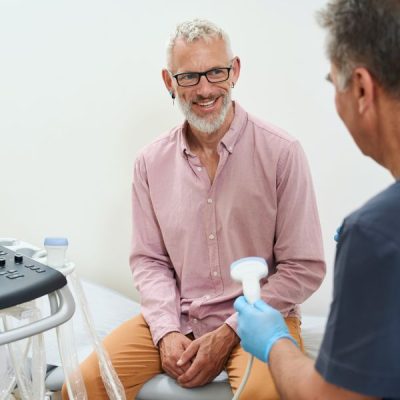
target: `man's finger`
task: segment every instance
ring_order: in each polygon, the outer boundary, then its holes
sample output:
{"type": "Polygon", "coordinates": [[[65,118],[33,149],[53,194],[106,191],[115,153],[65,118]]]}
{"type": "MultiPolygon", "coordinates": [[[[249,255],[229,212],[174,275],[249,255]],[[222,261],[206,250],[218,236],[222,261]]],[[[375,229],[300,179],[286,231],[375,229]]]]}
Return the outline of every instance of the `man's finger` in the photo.
{"type": "Polygon", "coordinates": [[[179,379],[178,382],[180,383],[182,387],[191,388],[201,386],[209,382],[210,381],[206,375],[204,374],[197,374],[193,379],[185,382],[179,382],[179,379]]]}
{"type": "Polygon", "coordinates": [[[190,368],[191,364],[190,362],[187,363],[182,365],[180,368],[181,373],[178,375],[180,376],[182,375],[190,368]]]}
{"type": "Polygon", "coordinates": [[[198,376],[201,377],[201,375],[205,373],[205,369],[203,365],[199,361],[195,360],[187,371],[182,375],[178,378],[178,383],[182,384],[186,384],[188,383],[198,376]]]}
{"type": "Polygon", "coordinates": [[[164,372],[168,375],[175,379],[176,379],[183,373],[179,372],[179,369],[175,369],[168,367],[163,367],[164,372]]]}
{"type": "Polygon", "coordinates": [[[198,350],[199,346],[196,342],[197,341],[195,341],[191,343],[182,354],[180,358],[177,362],[177,366],[182,366],[189,362],[196,354],[198,350]]]}

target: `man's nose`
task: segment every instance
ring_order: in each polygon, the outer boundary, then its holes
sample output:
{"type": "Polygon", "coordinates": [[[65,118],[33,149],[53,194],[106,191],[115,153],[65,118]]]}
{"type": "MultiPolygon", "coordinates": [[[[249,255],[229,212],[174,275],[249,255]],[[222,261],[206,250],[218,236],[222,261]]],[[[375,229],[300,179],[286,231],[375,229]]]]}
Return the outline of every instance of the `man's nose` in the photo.
{"type": "Polygon", "coordinates": [[[199,82],[196,86],[196,91],[197,95],[199,95],[203,97],[208,97],[212,92],[213,88],[213,84],[208,81],[205,75],[204,75],[200,77],[200,81],[199,82]]]}

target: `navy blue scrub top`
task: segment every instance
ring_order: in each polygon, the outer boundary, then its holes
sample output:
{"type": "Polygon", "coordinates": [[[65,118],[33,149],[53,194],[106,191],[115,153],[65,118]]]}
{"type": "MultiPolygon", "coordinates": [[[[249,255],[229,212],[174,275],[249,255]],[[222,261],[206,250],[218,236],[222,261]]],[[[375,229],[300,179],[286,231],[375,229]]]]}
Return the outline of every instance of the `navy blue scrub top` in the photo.
{"type": "Polygon", "coordinates": [[[324,338],[316,364],[316,369],[328,382],[362,394],[390,399],[400,399],[400,182],[397,182],[372,199],[360,209],[345,219],[339,234],[335,264],[333,300],[324,338]]]}

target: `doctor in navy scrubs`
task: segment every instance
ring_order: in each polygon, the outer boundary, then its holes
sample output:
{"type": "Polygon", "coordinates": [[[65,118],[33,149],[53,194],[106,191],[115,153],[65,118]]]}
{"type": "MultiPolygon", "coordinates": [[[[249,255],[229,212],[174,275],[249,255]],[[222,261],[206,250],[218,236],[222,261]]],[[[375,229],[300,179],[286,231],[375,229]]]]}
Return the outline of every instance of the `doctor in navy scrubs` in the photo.
{"type": "Polygon", "coordinates": [[[306,357],[287,336],[287,328],[280,313],[260,300],[251,306],[241,296],[234,303],[239,315],[239,334],[243,348],[268,364],[282,399],[400,399],[400,133],[400,0],[331,0],[319,15],[319,22],[328,32],[327,52],[331,62],[331,70],[328,77],[335,89],[335,101],[337,111],[361,151],[388,170],[396,180],[391,186],[371,199],[363,206],[345,219],[339,231],[335,265],[333,298],[324,339],[316,362],[306,357]]]}

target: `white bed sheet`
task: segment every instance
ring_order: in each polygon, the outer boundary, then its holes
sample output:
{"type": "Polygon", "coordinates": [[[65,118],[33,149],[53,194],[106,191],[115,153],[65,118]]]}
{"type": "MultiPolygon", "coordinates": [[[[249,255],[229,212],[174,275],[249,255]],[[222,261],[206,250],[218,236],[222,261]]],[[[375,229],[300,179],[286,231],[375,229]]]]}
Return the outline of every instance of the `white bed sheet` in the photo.
{"type": "Polygon", "coordinates": [[[327,321],[327,317],[323,316],[318,316],[302,315],[302,321],[301,328],[303,341],[306,352],[309,357],[316,359],[321,345],[327,321]]]}

